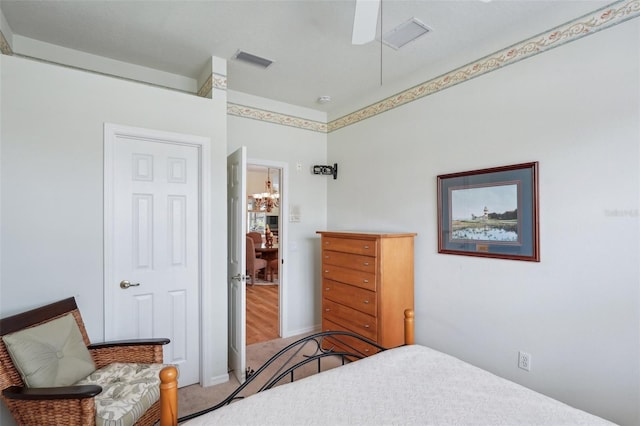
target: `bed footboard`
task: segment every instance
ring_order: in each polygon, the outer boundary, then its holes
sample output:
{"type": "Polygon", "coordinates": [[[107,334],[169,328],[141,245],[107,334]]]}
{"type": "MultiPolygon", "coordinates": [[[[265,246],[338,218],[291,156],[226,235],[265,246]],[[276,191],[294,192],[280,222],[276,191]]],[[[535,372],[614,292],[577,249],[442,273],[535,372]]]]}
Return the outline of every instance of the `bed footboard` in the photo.
{"type": "MultiPolygon", "coordinates": [[[[340,337],[346,337],[358,339],[382,351],[387,349],[372,341],[354,333],[337,331],[317,333],[296,341],[281,350],[273,356],[225,399],[216,405],[196,413],[177,419],[177,391],[178,387],[177,378],[177,369],[172,366],[164,368],[160,374],[161,383],[160,388],[161,415],[160,426],[175,426],[180,422],[194,418],[219,408],[243,397],[239,395],[248,385],[256,383],[260,385],[257,392],[267,390],[280,383],[286,378],[294,382],[294,373],[302,367],[313,362],[317,362],[317,371],[322,372],[321,360],[328,357],[340,357],[343,364],[348,359],[359,359],[367,356],[342,340],[340,349],[323,350],[323,340],[328,337],[340,341],[340,337]],[[270,376],[264,374],[267,369],[274,366],[277,362],[282,362],[270,376]],[[311,346],[314,353],[306,354],[302,351],[311,346]]],[[[405,344],[409,345],[414,344],[414,313],[411,308],[404,311],[405,339],[405,344]]]]}
{"type": "Polygon", "coordinates": [[[160,426],[177,426],[177,401],[178,397],[177,393],[178,387],[178,374],[176,366],[167,366],[160,371],[160,405],[161,409],[160,420],[160,426]]]}
{"type": "Polygon", "coordinates": [[[414,318],[414,309],[406,309],[404,312],[404,329],[405,337],[404,339],[405,345],[413,345],[415,340],[414,336],[414,327],[415,323],[414,318]]]}

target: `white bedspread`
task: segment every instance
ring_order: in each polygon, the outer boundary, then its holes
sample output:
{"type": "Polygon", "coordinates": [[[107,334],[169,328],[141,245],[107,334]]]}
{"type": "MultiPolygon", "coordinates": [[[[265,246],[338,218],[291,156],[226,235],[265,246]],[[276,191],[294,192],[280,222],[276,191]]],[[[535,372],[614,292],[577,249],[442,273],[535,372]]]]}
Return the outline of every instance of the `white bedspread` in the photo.
{"type": "Polygon", "coordinates": [[[344,424],[389,425],[406,424],[427,425],[536,425],[612,425],[607,421],[574,408],[440,352],[422,346],[414,345],[389,350],[374,356],[254,395],[188,422],[188,426],[205,425],[333,425],[344,424]]]}

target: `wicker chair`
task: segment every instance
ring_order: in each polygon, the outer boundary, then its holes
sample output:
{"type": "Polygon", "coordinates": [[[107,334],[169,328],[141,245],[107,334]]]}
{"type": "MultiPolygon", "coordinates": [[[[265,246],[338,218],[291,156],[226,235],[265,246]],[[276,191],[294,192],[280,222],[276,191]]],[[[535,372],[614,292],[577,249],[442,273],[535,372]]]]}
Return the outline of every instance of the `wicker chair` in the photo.
{"type": "MultiPolygon", "coordinates": [[[[46,323],[71,313],[77,324],[83,339],[97,369],[101,368],[115,362],[132,363],[163,363],[163,345],[169,343],[169,339],[155,339],[135,340],[90,344],[81,315],[73,297],[0,320],[0,381],[1,397],[19,425],[96,425],[96,405],[93,398],[102,392],[101,386],[91,385],[39,388],[26,387],[10,356],[4,341],[5,335],[46,323]]],[[[139,425],[152,425],[160,419],[160,405],[159,400],[134,424],[139,425]]]]}

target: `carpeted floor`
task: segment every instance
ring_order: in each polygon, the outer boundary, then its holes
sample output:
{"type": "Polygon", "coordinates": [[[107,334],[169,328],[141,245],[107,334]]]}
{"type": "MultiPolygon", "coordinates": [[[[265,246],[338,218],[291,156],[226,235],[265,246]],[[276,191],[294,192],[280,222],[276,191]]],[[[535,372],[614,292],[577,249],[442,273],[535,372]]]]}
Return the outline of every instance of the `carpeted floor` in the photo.
{"type": "MultiPolygon", "coordinates": [[[[178,417],[197,412],[218,403],[235,390],[239,385],[232,371],[229,375],[230,379],[227,383],[204,388],[199,385],[192,385],[178,389],[178,417]]],[[[305,336],[301,335],[285,339],[278,339],[266,342],[258,343],[247,346],[247,366],[256,370],[265,363],[270,357],[289,344],[305,336]]],[[[310,364],[308,369],[296,374],[295,380],[315,373],[316,369],[315,365],[310,364]]],[[[256,392],[260,385],[256,384],[247,387],[241,395],[248,396],[256,392]]],[[[338,360],[329,360],[327,363],[323,362],[323,370],[335,367],[341,364],[338,360]]],[[[309,349],[304,351],[304,353],[311,353],[316,349],[309,346],[309,349]]],[[[270,371],[277,371],[278,365],[271,367],[270,371]]]]}

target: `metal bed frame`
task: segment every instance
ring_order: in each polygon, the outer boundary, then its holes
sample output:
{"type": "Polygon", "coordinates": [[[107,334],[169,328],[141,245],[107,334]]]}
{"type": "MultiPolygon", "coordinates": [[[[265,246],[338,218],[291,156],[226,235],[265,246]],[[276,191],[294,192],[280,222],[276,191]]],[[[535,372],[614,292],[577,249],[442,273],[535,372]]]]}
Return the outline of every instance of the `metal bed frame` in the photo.
{"type": "Polygon", "coordinates": [[[294,372],[302,367],[313,362],[317,362],[317,374],[322,371],[322,360],[328,357],[339,357],[343,366],[346,362],[364,358],[370,355],[362,352],[346,341],[345,337],[363,342],[382,352],[388,349],[370,340],[352,332],[340,331],[326,331],[313,334],[293,342],[268,359],[260,368],[254,372],[248,369],[246,380],[222,401],[215,405],[195,413],[184,416],[178,419],[179,423],[195,418],[229,404],[244,397],[239,395],[246,387],[253,383],[262,384],[256,392],[260,392],[270,389],[283,381],[289,375],[290,382],[294,382],[294,372]],[[266,376],[265,372],[272,364],[283,361],[282,365],[270,376],[266,376]],[[310,354],[304,354],[303,350],[309,347],[314,351],[310,354]],[[296,361],[302,355],[302,360],[296,361]],[[337,347],[333,342],[338,343],[337,347]]]}

